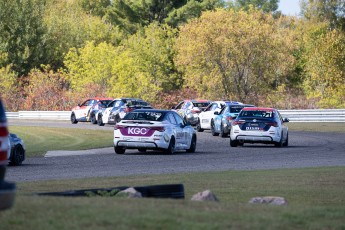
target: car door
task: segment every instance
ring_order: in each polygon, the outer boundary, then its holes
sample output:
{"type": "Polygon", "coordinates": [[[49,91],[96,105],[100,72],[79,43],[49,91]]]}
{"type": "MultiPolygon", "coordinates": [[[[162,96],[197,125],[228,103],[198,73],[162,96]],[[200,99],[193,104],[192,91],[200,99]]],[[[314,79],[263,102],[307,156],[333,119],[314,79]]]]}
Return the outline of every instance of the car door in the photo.
{"type": "Polygon", "coordinates": [[[79,118],[87,117],[89,111],[92,105],[92,99],[87,99],[89,100],[84,101],[75,112],[76,117],[79,118]]]}
{"type": "Polygon", "coordinates": [[[183,119],[176,113],[173,112],[171,113],[174,117],[176,122],[175,126],[175,130],[176,146],[180,148],[184,145],[186,144],[186,140],[184,129],[185,124],[183,119]]]}

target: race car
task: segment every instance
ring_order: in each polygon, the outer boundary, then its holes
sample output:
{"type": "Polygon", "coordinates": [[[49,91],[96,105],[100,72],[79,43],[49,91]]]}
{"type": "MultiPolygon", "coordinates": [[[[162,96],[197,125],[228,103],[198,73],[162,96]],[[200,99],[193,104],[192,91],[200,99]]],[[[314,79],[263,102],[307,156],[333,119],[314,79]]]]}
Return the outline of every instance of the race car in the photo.
{"type": "Polygon", "coordinates": [[[172,110],[176,111],[184,120],[192,125],[197,125],[199,119],[198,118],[199,114],[212,102],[208,100],[184,100],[180,102],[176,106],[172,107],[172,110]]]}
{"type": "Polygon", "coordinates": [[[138,149],[139,152],[145,152],[148,150],[161,150],[168,154],[172,154],[176,151],[180,150],[184,150],[188,152],[195,152],[197,139],[196,132],[193,127],[189,125],[174,111],[168,110],[146,109],[137,109],[125,115],[125,116],[120,122],[115,125],[114,132],[114,149],[116,154],[124,154],[127,149],[138,149]]]}
{"type": "MultiPolygon", "coordinates": [[[[70,119],[72,124],[77,124],[78,122],[82,122],[91,121],[92,116],[90,115],[95,115],[95,111],[94,113],[93,110],[98,110],[103,106],[113,100],[112,98],[105,98],[98,97],[94,98],[91,98],[87,99],[82,103],[72,108],[70,119]]],[[[93,120],[93,123],[95,123],[95,120],[93,120]]]]}
{"type": "Polygon", "coordinates": [[[288,127],[283,123],[289,122],[289,118],[283,118],[277,109],[272,108],[254,107],[247,107],[243,108],[237,117],[232,123],[232,127],[230,133],[230,147],[236,147],[245,143],[256,143],[273,144],[278,147],[288,146],[288,127]]]}

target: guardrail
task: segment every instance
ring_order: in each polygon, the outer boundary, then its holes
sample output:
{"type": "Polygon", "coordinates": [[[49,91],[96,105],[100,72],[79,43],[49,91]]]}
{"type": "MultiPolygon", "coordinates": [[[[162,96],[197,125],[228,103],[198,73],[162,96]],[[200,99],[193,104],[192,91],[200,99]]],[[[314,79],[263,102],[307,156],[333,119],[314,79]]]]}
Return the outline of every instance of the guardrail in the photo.
{"type": "MultiPolygon", "coordinates": [[[[282,116],[289,118],[291,122],[345,122],[345,109],[326,109],[324,110],[279,110],[282,116]]],[[[7,118],[12,119],[31,119],[54,120],[70,120],[71,111],[21,111],[17,112],[6,112],[7,118]]]]}

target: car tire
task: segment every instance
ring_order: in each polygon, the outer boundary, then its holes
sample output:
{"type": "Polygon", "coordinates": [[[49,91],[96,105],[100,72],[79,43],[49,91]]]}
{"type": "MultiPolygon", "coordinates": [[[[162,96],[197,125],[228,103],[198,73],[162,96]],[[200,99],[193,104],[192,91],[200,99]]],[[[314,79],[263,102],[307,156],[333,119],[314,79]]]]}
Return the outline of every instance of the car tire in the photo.
{"type": "Polygon", "coordinates": [[[283,134],[281,134],[281,137],[279,142],[275,142],[274,145],[279,148],[284,146],[282,145],[284,144],[283,141],[283,134]]]}
{"type": "Polygon", "coordinates": [[[193,153],[194,153],[196,149],[196,145],[197,139],[196,135],[193,135],[190,146],[190,148],[186,150],[186,152],[193,153]]]}
{"type": "Polygon", "coordinates": [[[23,145],[16,145],[13,150],[13,153],[10,160],[10,165],[18,166],[21,165],[25,158],[25,151],[23,147],[21,146],[23,145]]]}
{"type": "Polygon", "coordinates": [[[166,153],[170,155],[172,155],[175,151],[175,140],[174,136],[172,136],[169,143],[168,149],[165,150],[165,154],[166,153]]]}
{"type": "Polygon", "coordinates": [[[98,121],[97,120],[95,114],[91,114],[91,123],[93,124],[97,124],[98,121]]]}
{"type": "Polygon", "coordinates": [[[289,143],[288,143],[289,141],[288,137],[289,139],[289,137],[287,132],[287,136],[285,141],[283,145],[285,147],[287,147],[289,143]]]}
{"type": "Polygon", "coordinates": [[[72,113],[70,119],[72,124],[77,124],[78,123],[78,119],[77,121],[76,117],[74,113],[72,113]]]}
{"type": "Polygon", "coordinates": [[[147,149],[143,148],[138,148],[138,151],[141,153],[146,153],[147,149]]]}
{"type": "Polygon", "coordinates": [[[238,145],[238,141],[236,140],[232,140],[230,136],[230,146],[233,147],[237,147],[238,145]]]}
{"type": "Polygon", "coordinates": [[[201,128],[200,119],[198,119],[198,121],[196,125],[196,129],[198,132],[202,132],[205,130],[201,128]]]}
{"type": "Polygon", "coordinates": [[[220,134],[216,132],[215,133],[214,123],[213,119],[212,121],[211,119],[211,132],[212,136],[217,136],[220,134]]]}
{"type": "Polygon", "coordinates": [[[114,149],[115,153],[118,154],[124,154],[126,149],[123,147],[115,146],[114,149]]]}
{"type": "Polygon", "coordinates": [[[98,126],[104,126],[104,124],[102,120],[102,116],[98,116],[97,122],[98,126]]]}
{"type": "Polygon", "coordinates": [[[220,133],[221,137],[225,138],[226,136],[227,138],[228,134],[224,132],[223,123],[221,123],[220,129],[220,133]]]}

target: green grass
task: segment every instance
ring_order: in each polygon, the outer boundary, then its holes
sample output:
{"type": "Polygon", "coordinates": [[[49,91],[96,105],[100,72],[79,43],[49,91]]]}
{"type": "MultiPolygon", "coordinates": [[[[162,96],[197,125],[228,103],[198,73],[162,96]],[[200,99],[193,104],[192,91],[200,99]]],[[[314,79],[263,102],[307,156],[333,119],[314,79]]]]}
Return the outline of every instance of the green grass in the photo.
{"type": "Polygon", "coordinates": [[[15,204],[12,209],[0,213],[1,229],[76,229],[204,229],[332,229],[345,229],[345,167],[331,167],[326,168],[291,169],[250,171],[235,171],[200,173],[191,173],[164,175],[151,175],[67,180],[21,183],[17,183],[18,190],[15,204]],[[151,198],[133,199],[113,197],[55,197],[32,195],[38,192],[64,191],[74,189],[99,188],[106,188],[120,186],[137,186],[174,183],[184,183],[186,199],[157,199],[151,198]],[[290,203],[286,206],[258,205],[248,204],[249,199],[257,196],[283,196],[290,203]],[[220,202],[196,202],[190,200],[193,194],[209,189],[219,198],[220,202]]]}
{"type": "Polygon", "coordinates": [[[45,153],[50,150],[80,150],[98,148],[109,147],[113,146],[112,138],[113,134],[113,130],[99,130],[83,129],[61,128],[48,127],[22,126],[9,126],[10,132],[17,134],[21,138],[22,138],[26,146],[27,151],[26,152],[27,157],[38,156],[44,156],[45,153]]]}
{"type": "Polygon", "coordinates": [[[345,132],[345,122],[288,122],[290,123],[286,123],[289,128],[289,130],[294,131],[303,131],[322,132],[345,132]]]}

